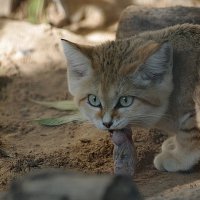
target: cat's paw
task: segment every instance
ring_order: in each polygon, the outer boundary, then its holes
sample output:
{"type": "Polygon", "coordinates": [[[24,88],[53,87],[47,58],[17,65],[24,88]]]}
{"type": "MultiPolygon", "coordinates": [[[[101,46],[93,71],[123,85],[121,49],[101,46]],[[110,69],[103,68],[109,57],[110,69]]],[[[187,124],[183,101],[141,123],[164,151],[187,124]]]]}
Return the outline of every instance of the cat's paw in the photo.
{"type": "Polygon", "coordinates": [[[178,154],[180,155],[177,154],[177,149],[176,144],[175,137],[171,137],[169,138],[163,142],[162,147],[162,152],[155,157],[154,161],[154,165],[157,169],[161,171],[165,171],[174,172],[182,170],[183,166],[182,167],[182,162],[183,160],[181,158],[182,155],[178,154]]]}
{"type": "MultiPolygon", "coordinates": [[[[154,158],[154,165],[158,170],[163,171],[173,172],[184,171],[190,170],[192,167],[194,165],[199,161],[200,157],[200,153],[199,151],[191,152],[177,151],[177,147],[176,149],[169,151],[163,151],[154,158]]],[[[170,147],[174,146],[172,145],[170,144],[170,147]]]]}
{"type": "Polygon", "coordinates": [[[186,171],[190,169],[195,164],[200,160],[200,150],[194,149],[192,149],[192,146],[185,145],[185,146],[179,144],[177,141],[176,137],[169,137],[162,145],[162,152],[155,157],[154,160],[154,165],[158,170],[163,171],[175,172],[180,171],[186,171]]]}
{"type": "Polygon", "coordinates": [[[175,141],[175,137],[171,137],[169,138],[163,142],[162,147],[162,151],[173,151],[176,147],[175,141]]]}
{"type": "Polygon", "coordinates": [[[174,172],[182,170],[181,164],[179,160],[173,156],[173,154],[169,152],[163,152],[159,154],[154,158],[154,165],[157,169],[161,171],[165,171],[174,172]]]}

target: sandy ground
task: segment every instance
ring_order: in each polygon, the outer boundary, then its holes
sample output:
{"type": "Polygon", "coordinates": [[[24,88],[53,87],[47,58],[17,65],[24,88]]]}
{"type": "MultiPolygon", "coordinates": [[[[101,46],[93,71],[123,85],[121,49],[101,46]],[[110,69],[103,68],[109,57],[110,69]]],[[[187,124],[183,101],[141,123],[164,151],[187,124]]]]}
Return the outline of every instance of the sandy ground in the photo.
{"type": "MultiPolygon", "coordinates": [[[[53,101],[57,100],[72,99],[67,91],[66,74],[66,67],[63,55],[60,50],[59,42],[59,38],[64,37],[76,41],[84,42],[84,38],[72,35],[66,31],[51,28],[47,25],[34,26],[21,22],[6,22],[0,22],[0,38],[1,42],[0,53],[0,157],[0,191],[6,191],[12,179],[23,175],[33,170],[38,170],[42,168],[60,168],[76,170],[83,172],[99,174],[113,174],[112,152],[113,147],[110,141],[109,134],[98,130],[88,123],[71,123],[63,126],[55,127],[47,127],[38,125],[34,119],[64,115],[68,113],[46,108],[31,102],[30,99],[45,100],[53,101]]],[[[191,182],[200,179],[199,166],[195,167],[192,171],[185,173],[170,173],[157,171],[153,166],[152,162],[156,153],[158,153],[162,142],[166,137],[157,131],[139,130],[133,130],[135,145],[137,150],[138,158],[136,173],[134,179],[143,195],[147,197],[166,191],[174,190],[174,186],[178,190],[183,184],[188,184],[188,188],[197,186],[191,182]]],[[[109,33],[109,39],[113,34],[109,33]]],[[[102,39],[106,39],[105,34],[102,39]]]]}

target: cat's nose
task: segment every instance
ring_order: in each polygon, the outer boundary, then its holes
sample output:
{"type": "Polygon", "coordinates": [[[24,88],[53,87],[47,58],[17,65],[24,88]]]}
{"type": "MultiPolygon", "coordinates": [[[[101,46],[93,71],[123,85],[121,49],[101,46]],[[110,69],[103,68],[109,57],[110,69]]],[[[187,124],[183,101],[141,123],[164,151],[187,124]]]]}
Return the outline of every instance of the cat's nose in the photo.
{"type": "Polygon", "coordinates": [[[113,122],[111,121],[109,122],[103,122],[103,124],[106,128],[110,128],[112,126],[113,122]]]}

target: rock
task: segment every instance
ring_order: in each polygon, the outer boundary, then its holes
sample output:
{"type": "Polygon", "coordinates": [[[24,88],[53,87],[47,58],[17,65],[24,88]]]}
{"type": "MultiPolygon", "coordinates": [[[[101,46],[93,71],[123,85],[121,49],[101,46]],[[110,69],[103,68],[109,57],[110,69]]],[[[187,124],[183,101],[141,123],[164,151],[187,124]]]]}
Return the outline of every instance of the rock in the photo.
{"type": "MultiPolygon", "coordinates": [[[[69,40],[76,43],[85,44],[92,44],[101,42],[107,39],[114,39],[114,33],[105,35],[107,34],[102,35],[102,33],[98,32],[85,36],[81,36],[70,31],[53,27],[47,24],[43,24],[37,25],[22,21],[17,21],[4,19],[0,20],[0,25],[4,24],[0,30],[1,45],[0,46],[0,73],[1,77],[6,76],[12,76],[18,74],[25,75],[29,75],[34,72],[42,70],[43,72],[44,65],[50,67],[55,65],[55,63],[62,68],[66,68],[66,62],[62,53],[62,48],[60,44],[61,38],[69,40]]],[[[1,79],[0,81],[0,91],[1,89],[1,79]]],[[[2,96],[0,92],[0,98],[2,96]]]]}
{"type": "MultiPolygon", "coordinates": [[[[85,175],[77,173],[67,172],[61,170],[57,170],[45,170],[35,173],[30,174],[18,180],[13,181],[9,190],[7,193],[0,193],[0,200],[59,200],[63,199],[70,200],[122,200],[143,200],[136,186],[129,177],[123,176],[115,176],[103,175],[99,176],[95,175],[85,175]]],[[[152,197],[147,198],[147,200],[200,200],[200,181],[198,180],[191,183],[171,188],[159,194],[156,194],[152,197]]]]}
{"type": "Polygon", "coordinates": [[[129,6],[129,7],[125,9],[121,15],[117,32],[116,36],[118,39],[131,36],[139,33],[144,31],[155,30],[161,29],[166,27],[178,24],[189,23],[196,24],[200,24],[200,8],[192,7],[185,7],[177,6],[179,7],[157,8],[149,8],[134,6],[129,6]]]}
{"type": "Polygon", "coordinates": [[[13,182],[10,189],[5,198],[7,200],[59,200],[63,199],[70,200],[124,200],[141,200],[142,198],[139,193],[136,186],[129,177],[123,176],[107,176],[83,175],[75,173],[70,172],[66,172],[59,170],[49,170],[30,175],[25,177],[20,180],[13,182]]]}
{"type": "Polygon", "coordinates": [[[147,6],[160,7],[178,6],[195,6],[199,5],[199,4],[198,0],[194,1],[196,0],[133,0],[134,4],[137,5],[147,6]]]}
{"type": "Polygon", "coordinates": [[[62,49],[60,43],[61,38],[69,39],[70,41],[82,43],[82,44],[87,42],[84,38],[67,30],[60,29],[54,28],[47,24],[34,25],[27,22],[23,22],[10,20],[4,20],[4,25],[0,31],[1,42],[0,49],[0,76],[9,75],[17,75],[15,74],[27,75],[42,69],[44,65],[50,67],[55,65],[51,63],[57,63],[57,65],[65,68],[65,62],[64,57],[62,54],[62,49]],[[38,61],[36,66],[35,61],[38,61]],[[26,67],[28,63],[29,67],[26,67]]]}

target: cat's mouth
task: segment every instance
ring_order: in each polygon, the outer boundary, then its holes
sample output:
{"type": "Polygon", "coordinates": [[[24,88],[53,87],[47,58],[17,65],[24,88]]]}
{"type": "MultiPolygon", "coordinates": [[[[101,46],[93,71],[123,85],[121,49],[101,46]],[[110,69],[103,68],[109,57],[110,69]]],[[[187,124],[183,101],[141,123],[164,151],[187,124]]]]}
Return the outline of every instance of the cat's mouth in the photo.
{"type": "Polygon", "coordinates": [[[122,131],[123,133],[124,130],[131,129],[131,127],[130,126],[126,126],[126,127],[119,129],[108,129],[108,132],[112,134],[113,133],[117,131],[122,131]]]}
{"type": "Polygon", "coordinates": [[[118,131],[121,131],[125,129],[126,128],[121,128],[123,129],[108,129],[108,132],[111,133],[118,131]]]}
{"type": "Polygon", "coordinates": [[[117,131],[113,129],[112,130],[108,130],[110,134],[111,132],[111,134],[115,131],[117,131]]]}
{"type": "Polygon", "coordinates": [[[112,140],[114,143],[114,144],[118,145],[123,143],[127,141],[131,142],[132,144],[132,130],[130,126],[127,126],[126,128],[115,130],[109,130],[110,136],[112,140]]]}

